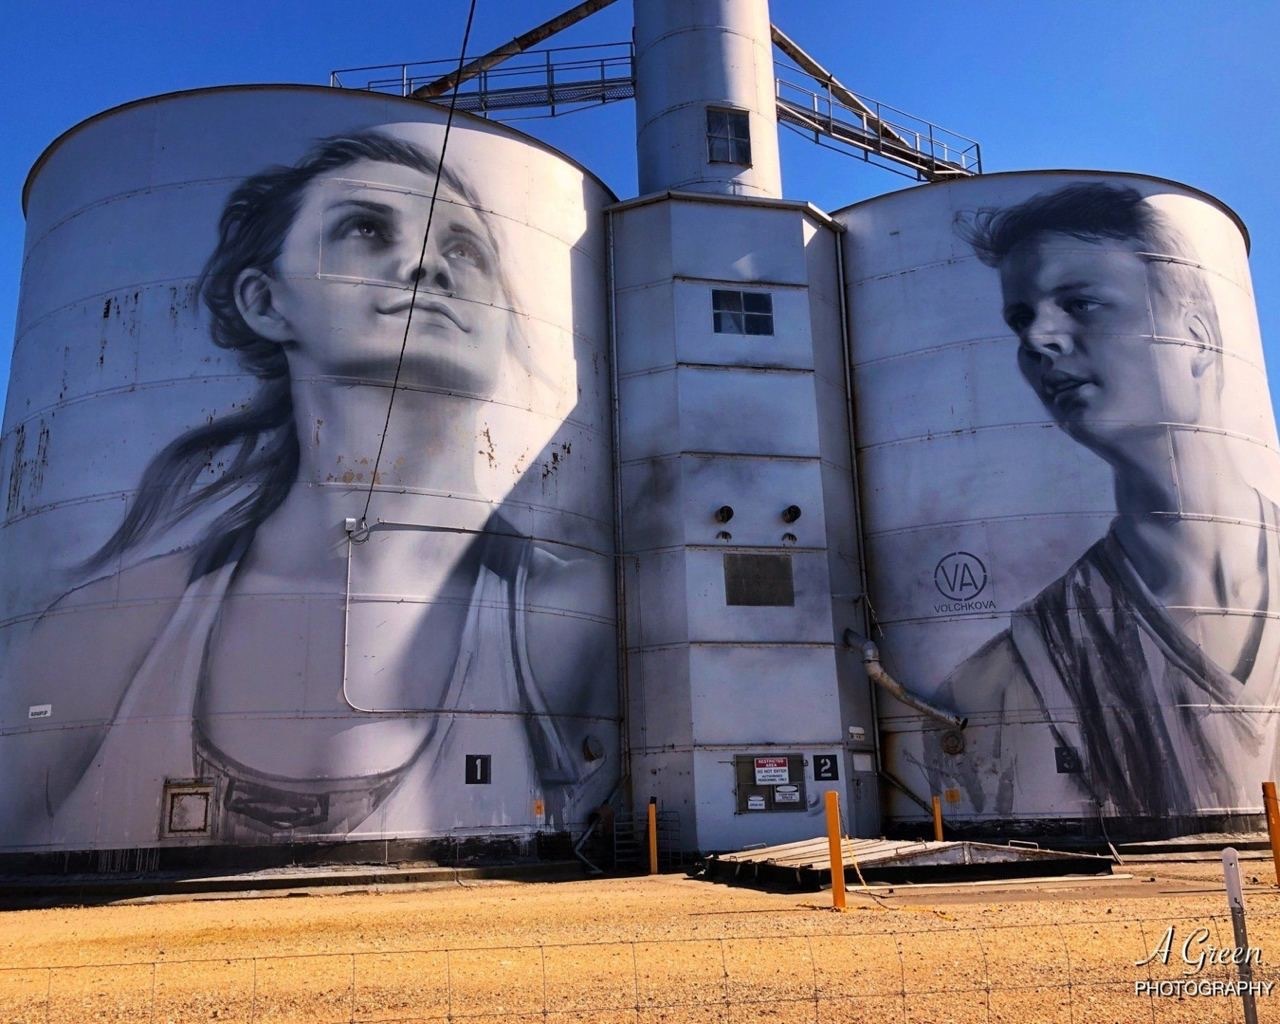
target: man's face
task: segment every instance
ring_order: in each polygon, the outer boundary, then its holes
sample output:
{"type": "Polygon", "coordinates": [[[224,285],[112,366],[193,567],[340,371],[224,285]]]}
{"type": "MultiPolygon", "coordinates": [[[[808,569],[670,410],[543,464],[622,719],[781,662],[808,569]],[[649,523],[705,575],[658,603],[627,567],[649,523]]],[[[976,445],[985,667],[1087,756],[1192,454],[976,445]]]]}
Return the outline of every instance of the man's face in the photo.
{"type": "Polygon", "coordinates": [[[1019,339],[1018,362],[1020,371],[1052,416],[1073,438],[1089,446],[1106,448],[1127,435],[1171,421],[1195,421],[1199,413],[1198,348],[1185,342],[1193,337],[1179,306],[1151,285],[1158,266],[1138,257],[1131,242],[1109,239],[1083,240],[1060,233],[1042,233],[1019,244],[999,263],[1005,320],[1019,339]]]}

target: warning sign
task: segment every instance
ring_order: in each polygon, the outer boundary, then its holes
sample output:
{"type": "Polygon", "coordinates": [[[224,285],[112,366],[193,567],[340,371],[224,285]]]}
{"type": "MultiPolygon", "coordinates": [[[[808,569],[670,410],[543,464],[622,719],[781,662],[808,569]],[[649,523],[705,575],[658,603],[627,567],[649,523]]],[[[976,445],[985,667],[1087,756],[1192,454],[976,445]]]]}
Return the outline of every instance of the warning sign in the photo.
{"type": "Polygon", "coordinates": [[[747,811],[762,811],[766,810],[766,801],[764,795],[750,795],[747,799],[747,811]]]}
{"type": "Polygon", "coordinates": [[[774,801],[777,804],[790,803],[799,803],[801,798],[798,787],[794,785],[779,785],[774,790],[774,801]]]}
{"type": "Polygon", "coordinates": [[[779,757],[755,757],[754,762],[754,780],[757,785],[768,785],[787,784],[791,782],[788,766],[788,757],[783,756],[779,757]]]}

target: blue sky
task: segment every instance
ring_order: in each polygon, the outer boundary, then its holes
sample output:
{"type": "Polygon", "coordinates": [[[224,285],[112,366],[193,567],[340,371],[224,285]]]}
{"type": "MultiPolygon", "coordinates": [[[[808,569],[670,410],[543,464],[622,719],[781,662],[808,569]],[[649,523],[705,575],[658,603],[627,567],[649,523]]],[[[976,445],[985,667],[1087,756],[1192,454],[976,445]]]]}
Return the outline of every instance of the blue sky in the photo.
{"type": "MultiPolygon", "coordinates": [[[[1280,392],[1280,190],[1272,180],[1280,161],[1280,132],[1274,110],[1280,98],[1280,2],[1261,0],[969,0],[965,3],[813,0],[772,0],[772,19],[855,90],[980,140],[987,170],[1063,167],[1138,171],[1180,180],[1217,196],[1241,214],[1253,237],[1253,275],[1274,397],[1280,392]]],[[[0,380],[7,381],[24,229],[19,196],[27,172],[44,147],[72,124],[123,101],[174,90],[230,83],[283,82],[325,83],[334,68],[455,55],[466,14],[466,0],[419,4],[322,0],[223,0],[219,5],[110,0],[8,0],[0,44],[0,89],[6,108],[0,163],[0,321],[7,337],[0,345],[0,380]]],[[[632,105],[622,103],[566,117],[520,124],[588,165],[624,198],[635,191],[632,105]]],[[[785,194],[830,209],[911,184],[907,180],[783,133],[785,194]]],[[[571,0],[479,0],[471,50],[481,52],[571,5],[571,0]]],[[[621,41],[630,37],[631,0],[620,1],[557,39],[560,44],[621,41]]]]}

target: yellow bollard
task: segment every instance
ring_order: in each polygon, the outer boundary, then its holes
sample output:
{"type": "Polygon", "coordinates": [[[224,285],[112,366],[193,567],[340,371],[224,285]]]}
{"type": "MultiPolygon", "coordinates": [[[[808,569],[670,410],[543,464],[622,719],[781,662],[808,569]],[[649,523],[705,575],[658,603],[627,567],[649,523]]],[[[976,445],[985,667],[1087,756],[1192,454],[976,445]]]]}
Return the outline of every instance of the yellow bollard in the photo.
{"type": "Polygon", "coordinates": [[[1275,781],[1267,781],[1262,784],[1264,803],[1264,808],[1277,879],[1277,885],[1280,886],[1280,801],[1277,797],[1277,789],[1275,781]]]}
{"type": "Polygon", "coordinates": [[[932,796],[932,806],[934,833],[935,840],[939,842],[943,841],[943,830],[941,806],[941,798],[936,794],[932,796]]]}
{"type": "Polygon", "coordinates": [[[830,866],[831,872],[833,909],[843,911],[846,905],[845,883],[842,856],[839,798],[836,791],[828,790],[825,795],[825,808],[828,833],[830,866]]]}
{"type": "Polygon", "coordinates": [[[649,863],[649,874],[653,875],[658,873],[658,845],[657,822],[657,802],[656,797],[651,797],[648,806],[648,841],[649,863]]]}

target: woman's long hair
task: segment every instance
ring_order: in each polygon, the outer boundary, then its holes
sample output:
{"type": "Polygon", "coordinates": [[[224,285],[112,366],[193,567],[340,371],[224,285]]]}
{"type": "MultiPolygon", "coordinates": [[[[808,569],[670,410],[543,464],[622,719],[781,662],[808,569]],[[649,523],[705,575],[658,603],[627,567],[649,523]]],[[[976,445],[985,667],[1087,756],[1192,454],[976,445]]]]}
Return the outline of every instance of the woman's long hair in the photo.
{"type": "Polygon", "coordinates": [[[452,192],[474,208],[479,205],[471,190],[425,149],[382,133],[372,131],[321,140],[296,166],[273,168],[244,180],[231,195],[221,215],[217,244],[196,285],[211,316],[211,338],[217,346],[233,351],[242,367],[261,381],[257,392],[244,408],[182,434],[153,457],[143,473],[136,498],[113,535],[81,565],[82,571],[94,571],[153,535],[162,533],[199,509],[239,491],[248,492],[218,514],[197,543],[191,581],[242,557],[258,526],[282,504],[296,480],[300,458],[287,360],[283,346],[255,334],[241,315],[235,296],[236,282],[247,268],[270,274],[300,208],[306,187],[318,176],[362,159],[404,165],[433,178],[437,173],[452,192]],[[211,482],[199,482],[219,450],[234,450],[229,466],[211,482]]]}

